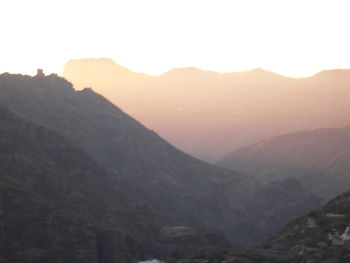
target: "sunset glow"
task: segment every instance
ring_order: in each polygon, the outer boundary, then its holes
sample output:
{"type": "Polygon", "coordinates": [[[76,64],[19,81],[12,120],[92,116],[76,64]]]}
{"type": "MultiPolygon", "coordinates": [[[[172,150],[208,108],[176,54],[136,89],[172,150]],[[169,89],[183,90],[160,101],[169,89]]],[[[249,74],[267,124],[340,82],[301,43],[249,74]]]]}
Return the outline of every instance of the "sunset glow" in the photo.
{"type": "Polygon", "coordinates": [[[69,59],[87,57],[109,57],[118,63],[135,71],[158,75],[176,67],[192,66],[220,72],[240,71],[255,68],[262,68],[285,75],[297,77],[311,75],[323,69],[350,68],[350,38],[348,33],[350,2],[338,0],[327,1],[271,0],[190,0],[172,0],[84,1],[77,0],[45,1],[38,0],[30,1],[13,0],[1,2],[1,11],[0,22],[2,26],[1,35],[0,72],[26,73],[34,74],[36,68],[41,67],[47,72],[62,73],[63,66],[69,59]]]}

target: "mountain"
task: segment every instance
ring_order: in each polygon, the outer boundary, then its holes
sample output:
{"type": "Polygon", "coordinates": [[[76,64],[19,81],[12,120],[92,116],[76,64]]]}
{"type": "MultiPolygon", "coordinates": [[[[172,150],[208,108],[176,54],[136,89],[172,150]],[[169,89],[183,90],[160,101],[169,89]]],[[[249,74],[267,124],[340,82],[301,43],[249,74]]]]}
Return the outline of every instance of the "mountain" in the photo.
{"type": "Polygon", "coordinates": [[[350,191],[350,178],[349,174],[350,164],[350,125],[343,128],[323,129],[293,133],[279,136],[239,149],[228,155],[217,163],[220,166],[237,170],[267,181],[281,180],[287,177],[294,177],[301,181],[304,187],[317,195],[326,201],[346,191],[350,191]]]}
{"type": "Polygon", "coordinates": [[[149,239],[150,231],[144,230],[155,225],[148,218],[132,209],[135,201],[132,194],[128,193],[119,185],[108,184],[110,176],[107,171],[99,167],[85,152],[66,140],[56,132],[16,117],[6,109],[0,108],[0,248],[0,262],[129,262],[144,253],[135,240],[149,239]]]}
{"type": "Polygon", "coordinates": [[[194,68],[185,68],[175,69],[159,76],[151,76],[130,71],[118,65],[109,59],[81,59],[69,61],[65,67],[63,76],[73,83],[78,90],[90,86],[149,128],[155,131],[168,141],[180,149],[203,160],[215,162],[234,150],[267,138],[281,134],[311,129],[334,127],[342,127],[350,122],[350,118],[348,114],[350,107],[346,99],[350,94],[350,70],[335,70],[321,72],[313,77],[296,79],[285,77],[260,69],[243,72],[221,74],[194,68]]]}
{"type": "MultiPolygon", "coordinates": [[[[318,206],[320,201],[313,195],[303,189],[297,181],[289,180],[274,184],[263,184],[259,181],[242,174],[213,166],[192,157],[178,150],[162,139],[155,133],[147,129],[104,98],[90,89],[75,91],[69,82],[55,75],[46,76],[39,74],[33,77],[20,75],[2,74],[0,78],[0,104],[22,118],[55,131],[84,151],[101,167],[107,171],[105,183],[112,187],[118,186],[132,205],[128,205],[136,215],[130,219],[130,227],[147,218],[146,222],[152,222],[143,236],[133,235],[140,245],[150,244],[148,250],[157,255],[165,255],[175,251],[184,253],[183,248],[192,253],[215,247],[227,247],[227,238],[234,244],[244,247],[257,245],[277,231],[288,221],[318,206]],[[182,240],[188,240],[185,248],[182,240]],[[144,235],[149,235],[149,240],[145,240],[144,235]],[[141,219],[137,217],[138,213],[142,215],[141,219]],[[292,188],[296,191],[286,191],[292,188]],[[270,194],[277,193],[279,197],[270,194]]],[[[131,233],[144,233],[136,228],[131,233]]]]}

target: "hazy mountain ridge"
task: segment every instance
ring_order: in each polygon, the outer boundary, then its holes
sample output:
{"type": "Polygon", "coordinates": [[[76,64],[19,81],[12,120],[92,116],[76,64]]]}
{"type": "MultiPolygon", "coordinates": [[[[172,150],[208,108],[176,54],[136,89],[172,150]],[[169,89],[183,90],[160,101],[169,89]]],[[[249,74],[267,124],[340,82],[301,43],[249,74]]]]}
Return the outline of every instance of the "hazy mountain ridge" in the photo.
{"type": "Polygon", "coordinates": [[[121,73],[119,66],[112,61],[105,63],[105,59],[81,59],[67,62],[63,75],[75,84],[76,88],[92,87],[107,98],[180,149],[204,160],[215,161],[236,149],[279,134],[317,128],[340,127],[350,123],[350,118],[348,114],[350,108],[346,98],[350,96],[350,70],[335,70],[321,72],[312,77],[296,79],[284,77],[274,73],[259,69],[244,72],[230,73],[219,73],[192,68],[175,69],[159,76],[147,76],[137,73],[121,73]],[[212,114],[202,114],[208,111],[212,114]]]}
{"type": "Polygon", "coordinates": [[[266,181],[280,180],[288,177],[292,177],[296,178],[302,182],[305,188],[315,193],[326,201],[350,189],[350,126],[343,127],[345,128],[322,129],[295,133],[278,136],[235,151],[216,163],[221,166],[234,169],[249,174],[266,181]]]}

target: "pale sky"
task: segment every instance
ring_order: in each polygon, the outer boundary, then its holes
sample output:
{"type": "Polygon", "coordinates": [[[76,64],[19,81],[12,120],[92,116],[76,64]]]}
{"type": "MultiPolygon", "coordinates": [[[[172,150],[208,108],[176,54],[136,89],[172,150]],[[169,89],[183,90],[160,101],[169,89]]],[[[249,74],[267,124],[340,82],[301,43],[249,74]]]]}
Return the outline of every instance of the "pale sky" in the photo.
{"type": "Polygon", "coordinates": [[[38,67],[42,68],[48,73],[53,72],[61,74],[65,63],[70,59],[92,57],[109,57],[119,64],[138,72],[144,72],[157,75],[176,67],[194,66],[199,68],[221,72],[228,72],[262,68],[284,75],[298,77],[310,75],[323,69],[342,68],[350,68],[350,36],[349,32],[350,20],[350,0],[344,0],[117,0],[0,0],[0,37],[0,72],[34,74],[38,67]]]}

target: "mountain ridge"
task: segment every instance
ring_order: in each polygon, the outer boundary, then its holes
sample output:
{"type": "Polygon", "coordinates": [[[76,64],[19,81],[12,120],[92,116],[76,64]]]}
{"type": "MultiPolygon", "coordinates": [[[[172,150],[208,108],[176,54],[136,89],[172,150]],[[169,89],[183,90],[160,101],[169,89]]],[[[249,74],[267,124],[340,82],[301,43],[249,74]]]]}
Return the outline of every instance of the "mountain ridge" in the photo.
{"type": "Polygon", "coordinates": [[[90,63],[99,62],[103,62],[106,64],[110,64],[118,66],[118,68],[127,70],[129,72],[137,73],[146,75],[152,77],[158,77],[169,73],[173,71],[175,72],[180,71],[193,70],[203,72],[207,72],[214,73],[222,75],[237,74],[241,74],[253,72],[263,72],[274,75],[286,78],[295,79],[304,79],[331,73],[345,73],[350,71],[350,68],[345,68],[325,69],[308,76],[300,77],[293,77],[285,75],[262,68],[258,68],[260,67],[239,71],[228,71],[222,72],[193,66],[175,67],[162,73],[154,75],[143,72],[135,71],[130,68],[121,65],[117,63],[112,59],[107,57],[93,58],[81,58],[71,59],[66,63],[68,64],[72,63],[76,63],[80,61],[85,61],[90,63]]]}
{"type": "Polygon", "coordinates": [[[348,125],[342,128],[329,128],[298,132],[277,136],[243,148],[239,149],[228,155],[216,164],[228,168],[234,168],[260,178],[267,181],[279,180],[291,176],[296,178],[302,181],[304,186],[315,193],[326,201],[350,189],[350,179],[347,172],[350,167],[348,153],[350,150],[350,126],[348,125]]]}

